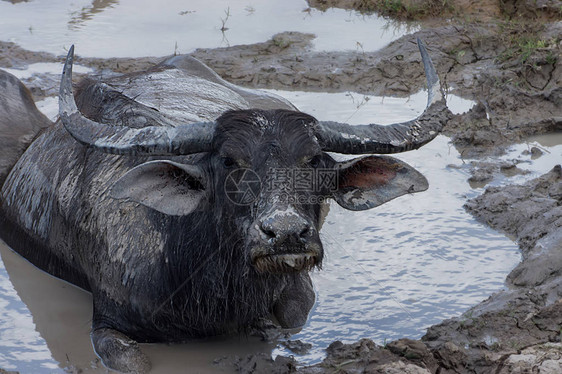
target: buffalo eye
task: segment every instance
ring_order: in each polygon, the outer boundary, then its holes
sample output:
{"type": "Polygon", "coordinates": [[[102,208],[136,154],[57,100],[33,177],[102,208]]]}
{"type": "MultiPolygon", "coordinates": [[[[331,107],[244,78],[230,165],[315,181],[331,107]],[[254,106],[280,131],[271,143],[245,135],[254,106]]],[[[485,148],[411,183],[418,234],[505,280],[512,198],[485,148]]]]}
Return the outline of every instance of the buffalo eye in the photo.
{"type": "Polygon", "coordinates": [[[318,155],[313,157],[308,161],[309,166],[313,168],[317,168],[321,163],[321,157],[322,156],[318,155]]]}
{"type": "Polygon", "coordinates": [[[225,168],[232,168],[236,166],[237,164],[235,160],[233,158],[229,157],[223,157],[222,159],[222,163],[225,168]]]}

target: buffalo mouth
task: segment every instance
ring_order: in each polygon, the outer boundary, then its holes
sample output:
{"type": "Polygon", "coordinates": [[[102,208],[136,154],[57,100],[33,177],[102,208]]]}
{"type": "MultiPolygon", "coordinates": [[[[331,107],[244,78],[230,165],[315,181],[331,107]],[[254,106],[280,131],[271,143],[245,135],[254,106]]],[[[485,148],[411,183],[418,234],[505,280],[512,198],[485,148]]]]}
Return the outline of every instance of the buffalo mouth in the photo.
{"type": "Polygon", "coordinates": [[[272,254],[261,256],[254,258],[253,264],[259,273],[293,273],[312,270],[316,266],[318,265],[318,253],[308,252],[306,253],[296,253],[272,254]]]}

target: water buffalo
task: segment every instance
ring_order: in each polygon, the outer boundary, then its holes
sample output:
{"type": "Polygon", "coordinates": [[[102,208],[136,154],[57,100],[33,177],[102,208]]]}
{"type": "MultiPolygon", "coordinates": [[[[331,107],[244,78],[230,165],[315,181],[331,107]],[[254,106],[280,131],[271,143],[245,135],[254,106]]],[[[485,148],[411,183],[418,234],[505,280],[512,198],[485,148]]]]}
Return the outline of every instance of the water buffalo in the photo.
{"type": "MultiPolygon", "coordinates": [[[[409,165],[388,156],[369,155],[338,163],[327,152],[350,154],[389,154],[415,149],[435,138],[448,118],[448,111],[436,72],[422,43],[418,41],[428,84],[428,105],[416,120],[385,126],[370,124],[358,126],[318,120],[297,110],[286,100],[229,84],[200,62],[190,57],[176,56],[149,70],[99,81],[90,79],[82,81],[73,95],[72,79],[73,49],[68,54],[61,81],[58,122],[41,131],[12,168],[1,189],[0,212],[2,235],[9,245],[43,270],[92,292],[93,298],[92,342],[97,353],[108,367],[124,372],[146,372],[151,366],[136,342],[170,342],[240,331],[262,319],[274,317],[282,328],[302,327],[316,298],[308,271],[322,264],[323,248],[318,234],[330,199],[349,210],[367,210],[399,196],[428,189],[427,180],[409,165]]],[[[16,123],[12,126],[39,126],[30,115],[31,124],[16,123]]]]}

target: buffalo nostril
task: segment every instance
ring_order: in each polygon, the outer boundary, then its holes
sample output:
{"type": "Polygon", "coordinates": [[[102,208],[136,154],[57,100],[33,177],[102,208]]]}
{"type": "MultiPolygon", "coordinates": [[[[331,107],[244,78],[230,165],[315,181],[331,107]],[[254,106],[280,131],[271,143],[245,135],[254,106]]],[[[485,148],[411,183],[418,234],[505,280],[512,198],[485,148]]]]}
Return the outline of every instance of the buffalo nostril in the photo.
{"type": "Polygon", "coordinates": [[[265,221],[261,223],[259,227],[262,233],[263,234],[264,234],[266,239],[269,239],[276,238],[277,235],[272,226],[268,221],[265,221]]]}
{"type": "Polygon", "coordinates": [[[305,243],[310,235],[311,229],[311,225],[304,220],[294,216],[287,216],[274,219],[268,218],[259,223],[258,228],[262,239],[279,244],[284,243],[288,244],[292,243],[295,244],[298,242],[305,243]]]}

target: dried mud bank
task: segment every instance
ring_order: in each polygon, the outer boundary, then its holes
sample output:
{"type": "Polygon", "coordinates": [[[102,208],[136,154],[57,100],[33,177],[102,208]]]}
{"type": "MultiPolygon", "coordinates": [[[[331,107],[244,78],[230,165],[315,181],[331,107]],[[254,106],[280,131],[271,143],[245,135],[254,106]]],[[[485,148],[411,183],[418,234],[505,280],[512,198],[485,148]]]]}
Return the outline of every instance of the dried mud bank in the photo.
{"type": "Polygon", "coordinates": [[[559,0],[448,0],[325,0],[307,0],[310,6],[321,10],[325,10],[332,7],[351,10],[356,10],[367,13],[376,13],[396,18],[407,19],[425,20],[435,18],[444,19],[453,18],[467,18],[471,20],[488,21],[497,19],[501,17],[516,18],[523,17],[532,19],[549,20],[555,20],[559,18],[561,13],[559,0]]]}

